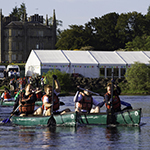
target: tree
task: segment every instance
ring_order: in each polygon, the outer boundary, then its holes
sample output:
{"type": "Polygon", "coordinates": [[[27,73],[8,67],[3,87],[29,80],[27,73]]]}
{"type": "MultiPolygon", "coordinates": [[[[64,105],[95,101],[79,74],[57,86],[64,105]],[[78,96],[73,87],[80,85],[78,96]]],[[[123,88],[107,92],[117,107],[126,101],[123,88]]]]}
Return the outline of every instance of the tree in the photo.
{"type": "Polygon", "coordinates": [[[69,50],[80,49],[80,48],[85,46],[89,46],[88,43],[89,45],[88,39],[89,41],[89,36],[85,36],[86,34],[84,27],[85,26],[70,25],[70,29],[65,30],[60,34],[58,42],[56,44],[57,49],[64,49],[69,50]]]}
{"type": "Polygon", "coordinates": [[[94,47],[95,47],[96,50],[113,50],[118,48],[119,41],[116,35],[117,35],[117,30],[115,30],[116,24],[117,24],[117,20],[119,16],[117,13],[110,13],[100,17],[102,18],[97,18],[91,19],[91,21],[86,24],[85,25],[85,29],[90,31],[92,34],[91,33],[92,40],[89,41],[93,42],[89,44],[94,47]]]}
{"type": "Polygon", "coordinates": [[[141,13],[133,12],[128,12],[130,13],[124,14],[122,13],[119,17],[117,21],[117,24],[115,29],[118,30],[118,38],[120,39],[120,43],[121,43],[123,49],[125,47],[125,43],[126,43],[133,40],[136,36],[142,36],[145,32],[145,26],[146,22],[145,15],[144,17],[141,13]]]}
{"type": "Polygon", "coordinates": [[[18,9],[16,5],[14,9],[13,7],[13,11],[9,14],[15,16],[19,19],[17,20],[24,20],[24,15],[28,15],[26,13],[26,8],[25,3],[23,3],[20,5],[20,9],[19,7],[18,9]]]}
{"type": "Polygon", "coordinates": [[[132,66],[131,64],[131,68],[128,68],[126,74],[125,72],[125,77],[128,83],[129,90],[133,92],[131,93],[138,93],[149,92],[150,90],[150,67],[143,63],[135,62],[132,66]]]}
{"type": "Polygon", "coordinates": [[[136,36],[135,39],[132,40],[134,41],[126,43],[126,50],[131,51],[150,51],[150,36],[144,35],[143,36],[139,37],[141,36],[136,36]]]}

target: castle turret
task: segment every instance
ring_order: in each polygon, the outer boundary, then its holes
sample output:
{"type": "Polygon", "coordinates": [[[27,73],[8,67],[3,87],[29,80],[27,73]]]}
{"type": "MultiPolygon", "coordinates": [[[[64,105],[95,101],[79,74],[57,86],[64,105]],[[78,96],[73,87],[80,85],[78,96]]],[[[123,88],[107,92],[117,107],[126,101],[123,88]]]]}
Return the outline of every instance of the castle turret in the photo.
{"type": "Polygon", "coordinates": [[[46,15],[46,26],[50,25],[48,23],[48,15],[46,15]]]}
{"type": "Polygon", "coordinates": [[[1,58],[2,54],[2,46],[3,42],[2,29],[2,9],[0,9],[0,63],[2,60],[2,56],[1,58]]]}
{"type": "Polygon", "coordinates": [[[56,43],[56,37],[57,39],[56,35],[56,31],[57,27],[56,22],[55,10],[53,10],[53,15],[52,26],[53,38],[52,42],[53,40],[53,49],[56,49],[55,45],[56,43]]]}

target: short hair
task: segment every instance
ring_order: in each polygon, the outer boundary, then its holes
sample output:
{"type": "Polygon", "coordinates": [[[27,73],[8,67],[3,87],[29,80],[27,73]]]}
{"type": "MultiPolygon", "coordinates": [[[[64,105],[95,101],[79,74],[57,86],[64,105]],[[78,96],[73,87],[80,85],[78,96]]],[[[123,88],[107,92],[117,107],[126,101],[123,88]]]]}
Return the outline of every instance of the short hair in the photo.
{"type": "Polygon", "coordinates": [[[47,88],[52,88],[52,86],[50,85],[46,85],[44,88],[45,93],[47,88]]]}
{"type": "Polygon", "coordinates": [[[107,85],[107,87],[111,87],[112,85],[113,84],[109,82],[107,85]]]}

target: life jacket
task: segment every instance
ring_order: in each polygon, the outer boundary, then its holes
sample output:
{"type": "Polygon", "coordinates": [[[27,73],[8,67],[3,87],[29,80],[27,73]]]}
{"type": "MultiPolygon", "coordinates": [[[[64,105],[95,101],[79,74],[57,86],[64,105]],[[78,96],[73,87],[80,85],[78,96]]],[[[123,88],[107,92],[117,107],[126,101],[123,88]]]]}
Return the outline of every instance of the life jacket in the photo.
{"type": "Polygon", "coordinates": [[[92,96],[90,96],[92,95],[88,96],[83,93],[79,93],[84,97],[78,102],[78,108],[85,110],[87,110],[89,113],[92,107],[93,101],[93,100],[92,96]]]}
{"type": "Polygon", "coordinates": [[[4,101],[12,100],[11,99],[11,94],[10,96],[9,92],[4,92],[4,101]]]}
{"type": "MultiPolygon", "coordinates": [[[[116,91],[114,91],[114,93],[112,101],[112,107],[114,110],[115,111],[121,110],[121,104],[120,99],[116,91]]],[[[108,91],[104,96],[108,95],[110,101],[111,96],[112,95],[108,94],[108,91]]],[[[110,105],[107,105],[105,102],[105,106],[108,108],[106,109],[110,109],[110,105]]]]}
{"type": "MultiPolygon", "coordinates": [[[[34,111],[35,102],[31,103],[25,103],[25,104],[20,106],[19,109],[20,112],[23,113],[32,114],[34,111]]],[[[31,94],[27,97],[29,98],[25,98],[25,97],[21,95],[21,101],[23,102],[29,100],[30,100],[31,96],[33,96],[33,94],[31,94]]]]}
{"type": "Polygon", "coordinates": [[[38,92],[37,94],[36,92],[37,101],[40,101],[42,97],[42,92],[38,92]]]}
{"type": "MultiPolygon", "coordinates": [[[[54,95],[54,99],[53,106],[53,111],[55,111],[59,109],[59,100],[58,95],[57,97],[55,93],[54,95]]],[[[49,97],[46,95],[45,94],[42,98],[42,103],[44,101],[44,97],[48,97],[49,103],[52,103],[52,97],[53,96],[49,97]]],[[[44,106],[44,103],[42,106],[43,111],[45,108],[47,111],[48,108],[44,106]]]]}

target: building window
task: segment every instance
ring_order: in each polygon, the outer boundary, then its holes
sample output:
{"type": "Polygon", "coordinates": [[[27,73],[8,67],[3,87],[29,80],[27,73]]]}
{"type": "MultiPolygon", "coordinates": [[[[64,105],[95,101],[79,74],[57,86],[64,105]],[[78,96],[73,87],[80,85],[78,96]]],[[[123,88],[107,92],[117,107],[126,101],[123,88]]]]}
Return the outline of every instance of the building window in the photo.
{"type": "Polygon", "coordinates": [[[112,68],[107,68],[107,77],[111,77],[112,75],[112,68]]]}
{"type": "Polygon", "coordinates": [[[19,50],[22,50],[22,42],[19,42],[19,50]]]}
{"type": "Polygon", "coordinates": [[[126,68],[121,68],[121,76],[124,76],[126,72],[126,68]]]}
{"type": "Polygon", "coordinates": [[[104,77],[105,75],[105,68],[100,68],[100,77],[104,77]]]}
{"type": "Polygon", "coordinates": [[[16,55],[14,53],[12,56],[12,61],[16,60],[16,55]]]}
{"type": "Polygon", "coordinates": [[[43,31],[38,31],[38,36],[44,37],[43,36],[43,31]]]}
{"type": "Polygon", "coordinates": [[[12,50],[16,50],[16,42],[12,42],[12,50]]]}
{"type": "Polygon", "coordinates": [[[5,55],[5,60],[8,61],[9,60],[9,56],[7,55],[5,55]]]}
{"type": "Polygon", "coordinates": [[[114,76],[117,77],[119,76],[119,69],[118,68],[114,68],[114,76]]]}
{"type": "Polygon", "coordinates": [[[36,49],[39,49],[39,44],[36,44],[36,49]]]}
{"type": "Polygon", "coordinates": [[[20,53],[18,56],[18,60],[21,61],[22,59],[22,55],[20,53]]]}
{"type": "Polygon", "coordinates": [[[16,30],[12,30],[12,36],[16,36],[16,30]]]}

